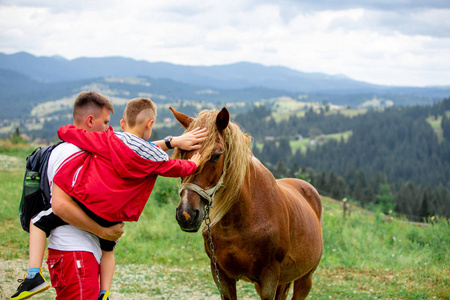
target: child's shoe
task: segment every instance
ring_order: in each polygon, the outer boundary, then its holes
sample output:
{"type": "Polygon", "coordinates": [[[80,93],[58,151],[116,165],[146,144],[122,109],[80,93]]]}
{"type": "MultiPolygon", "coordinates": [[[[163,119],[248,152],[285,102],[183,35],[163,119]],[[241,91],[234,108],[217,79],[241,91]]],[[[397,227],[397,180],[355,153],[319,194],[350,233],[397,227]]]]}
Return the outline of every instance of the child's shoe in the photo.
{"type": "Polygon", "coordinates": [[[23,280],[19,278],[18,282],[21,282],[15,294],[11,296],[11,300],[27,299],[28,298],[36,294],[44,291],[50,288],[50,283],[46,282],[41,273],[42,272],[40,272],[36,274],[34,278],[30,279],[24,278],[23,280]]]}
{"type": "Polygon", "coordinates": [[[109,300],[110,291],[108,290],[107,289],[106,293],[99,295],[98,300],[109,300]]]}

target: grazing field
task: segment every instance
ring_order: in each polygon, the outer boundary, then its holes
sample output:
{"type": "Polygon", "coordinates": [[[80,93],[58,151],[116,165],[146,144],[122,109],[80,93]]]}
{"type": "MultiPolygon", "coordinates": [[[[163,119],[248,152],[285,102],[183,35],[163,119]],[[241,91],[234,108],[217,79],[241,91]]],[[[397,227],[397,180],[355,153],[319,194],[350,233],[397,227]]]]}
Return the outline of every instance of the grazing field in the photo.
{"type": "MultiPolygon", "coordinates": [[[[343,217],[340,202],[324,198],[323,236],[325,245],[322,260],[315,274],[310,299],[450,299],[450,225],[448,220],[438,217],[433,226],[428,224],[420,226],[410,224],[404,220],[393,219],[390,223],[379,213],[367,214],[355,209],[350,216],[343,217]]],[[[220,299],[209,270],[209,261],[203,249],[203,240],[200,233],[184,233],[179,229],[174,216],[178,197],[177,192],[178,180],[159,178],[155,188],[139,222],[129,223],[124,227],[126,232],[115,249],[117,266],[112,291],[112,299],[220,299]]],[[[18,209],[25,158],[31,148],[17,147],[0,142],[0,249],[0,299],[6,299],[13,293],[18,284],[16,280],[24,275],[27,267],[28,243],[28,234],[21,229],[18,217],[18,209]]],[[[258,299],[251,283],[238,282],[238,299],[258,299]]],[[[32,299],[54,299],[55,292],[51,289],[32,299]]],[[[48,272],[45,266],[44,273],[48,279],[48,272]]]]}

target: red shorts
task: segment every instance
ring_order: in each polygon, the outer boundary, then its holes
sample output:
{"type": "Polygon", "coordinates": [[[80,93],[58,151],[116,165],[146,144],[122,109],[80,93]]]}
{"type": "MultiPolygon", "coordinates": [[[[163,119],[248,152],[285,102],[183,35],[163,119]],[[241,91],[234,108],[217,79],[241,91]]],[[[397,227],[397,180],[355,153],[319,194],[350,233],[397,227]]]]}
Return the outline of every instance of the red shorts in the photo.
{"type": "Polygon", "coordinates": [[[82,300],[97,300],[99,291],[99,264],[92,253],[84,251],[61,251],[48,248],[49,253],[47,262],[51,279],[52,286],[55,288],[57,296],[56,297],[57,300],[67,299],[82,300]]]}

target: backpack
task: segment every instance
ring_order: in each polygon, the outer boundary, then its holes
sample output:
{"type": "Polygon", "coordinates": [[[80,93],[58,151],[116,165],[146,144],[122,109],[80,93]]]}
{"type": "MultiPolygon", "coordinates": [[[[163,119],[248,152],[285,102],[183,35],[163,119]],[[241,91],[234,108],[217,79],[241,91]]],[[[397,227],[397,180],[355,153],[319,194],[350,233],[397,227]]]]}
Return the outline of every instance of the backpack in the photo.
{"type": "Polygon", "coordinates": [[[36,148],[26,159],[26,168],[24,177],[21,201],[19,207],[20,219],[22,227],[25,231],[29,232],[29,228],[30,220],[37,214],[43,210],[43,209],[51,204],[50,200],[51,200],[50,190],[47,173],[48,161],[51,153],[55,147],[62,143],[62,141],[58,143],[43,148],[41,147],[36,148]]]}

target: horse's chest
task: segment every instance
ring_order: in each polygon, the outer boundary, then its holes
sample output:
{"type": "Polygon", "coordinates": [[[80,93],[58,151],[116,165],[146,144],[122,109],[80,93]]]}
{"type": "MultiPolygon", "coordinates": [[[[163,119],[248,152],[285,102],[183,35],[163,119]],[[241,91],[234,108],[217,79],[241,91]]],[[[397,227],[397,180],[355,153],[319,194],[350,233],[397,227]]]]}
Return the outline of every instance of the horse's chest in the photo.
{"type": "Polygon", "coordinates": [[[266,265],[268,260],[273,259],[273,248],[271,245],[270,236],[262,234],[257,236],[253,234],[228,234],[230,235],[216,236],[214,240],[214,247],[217,261],[223,271],[227,273],[230,278],[243,279],[247,281],[255,281],[258,273],[260,273],[262,266],[266,265]]]}

